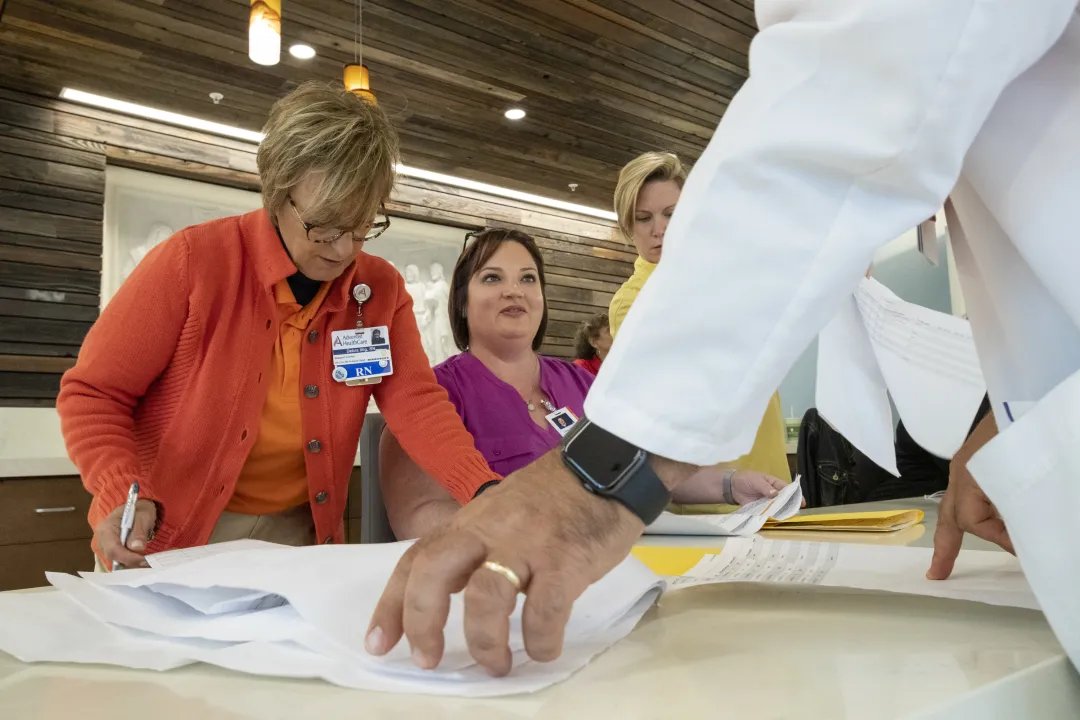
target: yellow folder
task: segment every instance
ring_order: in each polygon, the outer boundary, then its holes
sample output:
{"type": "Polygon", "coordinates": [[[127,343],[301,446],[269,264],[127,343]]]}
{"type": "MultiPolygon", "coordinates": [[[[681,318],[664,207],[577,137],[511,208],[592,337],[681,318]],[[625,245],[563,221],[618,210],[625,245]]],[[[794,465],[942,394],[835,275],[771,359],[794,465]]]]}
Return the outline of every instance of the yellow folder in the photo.
{"type": "Polygon", "coordinates": [[[813,530],[855,532],[873,532],[877,533],[892,532],[904,529],[922,522],[925,515],[921,509],[834,513],[830,514],[798,515],[783,521],[769,520],[764,525],[764,530],[789,530],[808,531],[813,530]]]}
{"type": "Polygon", "coordinates": [[[721,553],[720,546],[708,547],[640,546],[633,547],[632,553],[636,558],[656,573],[663,576],[679,576],[693,568],[705,555],[721,553]]]}

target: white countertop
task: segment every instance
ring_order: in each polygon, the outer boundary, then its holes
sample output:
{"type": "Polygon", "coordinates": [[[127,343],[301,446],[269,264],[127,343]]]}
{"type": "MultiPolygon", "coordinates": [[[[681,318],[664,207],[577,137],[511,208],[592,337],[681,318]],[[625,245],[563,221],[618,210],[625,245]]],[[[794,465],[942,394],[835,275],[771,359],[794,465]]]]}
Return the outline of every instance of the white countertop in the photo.
{"type": "MultiPolygon", "coordinates": [[[[0,717],[66,720],[71,717],[116,720],[189,720],[252,720],[355,717],[374,718],[620,718],[859,718],[1004,718],[1080,717],[1080,680],[1039,612],[940,599],[821,588],[725,584],[695,587],[666,595],[629,636],[569,680],[535,694],[498,699],[467,699],[379,694],[339,688],[322,682],[248,676],[201,664],[163,673],[77,665],[24,665],[0,653],[0,717]]],[[[868,507],[919,507],[927,511],[928,531],[907,534],[910,545],[930,546],[937,505],[920,500],[876,504],[868,507]]],[[[705,547],[718,545],[717,538],[679,538],[677,544],[705,547]]],[[[898,542],[896,534],[887,536],[848,538],[866,542],[898,542]]],[[[976,540],[969,547],[986,548],[976,540]]]]}
{"type": "Polygon", "coordinates": [[[78,471],[67,455],[60,429],[59,417],[54,408],[18,408],[0,407],[0,478],[63,475],[77,475],[78,471]]]}
{"type": "MultiPolygon", "coordinates": [[[[55,408],[12,408],[0,407],[0,478],[78,475],[78,470],[67,454],[60,428],[60,422],[55,408]]],[[[354,465],[361,465],[358,451],[354,465]]]]}

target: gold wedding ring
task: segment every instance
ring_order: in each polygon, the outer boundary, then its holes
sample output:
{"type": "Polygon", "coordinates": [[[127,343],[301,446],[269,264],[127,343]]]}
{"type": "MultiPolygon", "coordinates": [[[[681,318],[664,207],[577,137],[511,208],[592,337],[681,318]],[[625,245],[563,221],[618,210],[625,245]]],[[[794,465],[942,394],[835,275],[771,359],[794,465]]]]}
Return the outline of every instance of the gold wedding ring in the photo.
{"type": "Polygon", "coordinates": [[[518,575],[510,568],[498,562],[488,560],[483,563],[482,567],[498,574],[510,582],[518,593],[523,592],[523,585],[518,575]]]}

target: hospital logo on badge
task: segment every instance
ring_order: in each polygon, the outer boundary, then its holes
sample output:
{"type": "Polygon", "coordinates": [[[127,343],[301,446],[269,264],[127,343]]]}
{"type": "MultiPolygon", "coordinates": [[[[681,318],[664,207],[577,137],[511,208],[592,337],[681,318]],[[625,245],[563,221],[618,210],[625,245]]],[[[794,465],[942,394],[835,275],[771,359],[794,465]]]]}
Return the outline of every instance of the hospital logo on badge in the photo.
{"type": "Polygon", "coordinates": [[[332,372],[332,378],[336,381],[340,382],[347,379],[348,373],[347,369],[339,366],[334,368],[332,372]]]}

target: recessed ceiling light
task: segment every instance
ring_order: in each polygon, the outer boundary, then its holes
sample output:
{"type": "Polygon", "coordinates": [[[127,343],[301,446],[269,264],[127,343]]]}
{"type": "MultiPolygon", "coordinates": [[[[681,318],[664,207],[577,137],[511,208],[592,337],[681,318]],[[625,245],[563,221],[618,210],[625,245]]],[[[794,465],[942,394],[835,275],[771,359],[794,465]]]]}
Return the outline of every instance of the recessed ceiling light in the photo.
{"type": "Polygon", "coordinates": [[[514,120],[519,120],[525,117],[526,113],[524,109],[518,108],[510,108],[505,111],[504,115],[507,119],[514,120]]]}
{"type": "Polygon", "coordinates": [[[315,57],[316,53],[315,49],[307,44],[299,43],[289,46],[289,53],[295,58],[303,60],[307,60],[315,57]]]}

